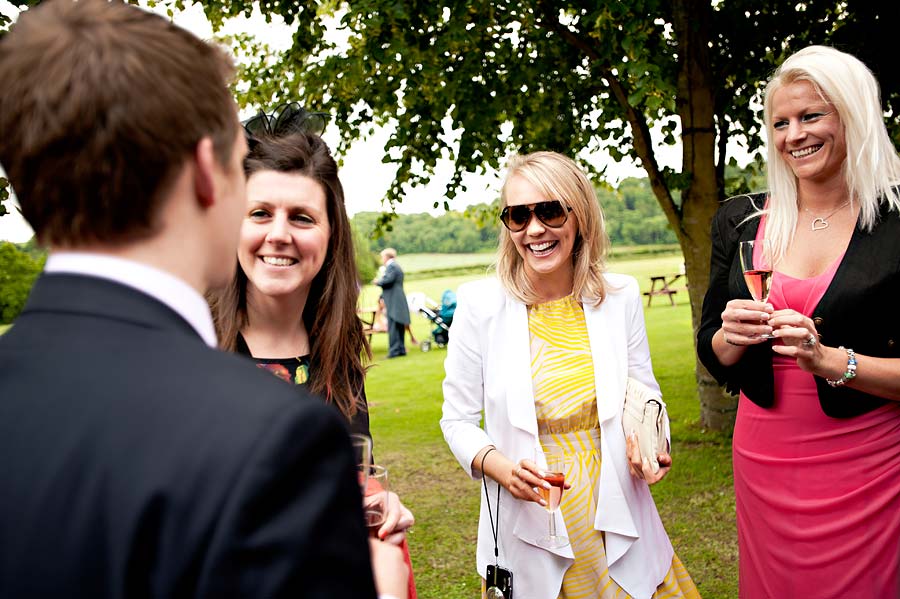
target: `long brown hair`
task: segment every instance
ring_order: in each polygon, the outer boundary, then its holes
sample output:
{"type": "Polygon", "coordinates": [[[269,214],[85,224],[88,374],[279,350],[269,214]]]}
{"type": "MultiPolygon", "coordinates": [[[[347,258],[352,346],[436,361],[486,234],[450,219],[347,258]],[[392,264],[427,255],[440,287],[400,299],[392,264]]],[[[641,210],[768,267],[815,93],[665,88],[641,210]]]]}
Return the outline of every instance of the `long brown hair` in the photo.
{"type": "MultiPolygon", "coordinates": [[[[303,175],[319,183],[325,192],[328,217],[331,231],[326,258],[321,269],[312,282],[302,317],[310,339],[310,371],[309,389],[335,404],[349,420],[363,407],[362,394],[366,367],[362,359],[371,360],[372,355],[357,314],[360,279],[356,265],[352,233],[344,204],[344,192],[338,176],[338,167],[327,145],[318,135],[301,132],[282,137],[267,137],[252,140],[244,165],[247,176],[259,171],[270,170],[303,175]]],[[[238,263],[235,277],[229,287],[209,297],[221,348],[235,352],[239,331],[248,324],[246,306],[247,278],[238,263]]]]}

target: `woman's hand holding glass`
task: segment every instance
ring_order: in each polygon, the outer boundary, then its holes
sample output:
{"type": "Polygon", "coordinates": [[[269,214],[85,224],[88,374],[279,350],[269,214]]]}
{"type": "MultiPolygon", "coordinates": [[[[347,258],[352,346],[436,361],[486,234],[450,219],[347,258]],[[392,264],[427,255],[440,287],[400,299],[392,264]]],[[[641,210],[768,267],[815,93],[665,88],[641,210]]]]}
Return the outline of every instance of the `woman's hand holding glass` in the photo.
{"type": "Polygon", "coordinates": [[[495,479],[506,488],[513,497],[523,501],[535,502],[548,510],[550,521],[548,536],[537,543],[547,547],[560,547],[568,545],[568,539],[556,535],[554,525],[554,513],[563,491],[571,488],[571,484],[563,482],[565,471],[569,469],[568,457],[556,446],[549,445],[542,448],[535,448],[534,459],[523,459],[514,463],[496,450],[491,449],[486,453],[487,449],[480,451],[473,464],[479,462],[480,456],[485,456],[480,461],[485,470],[481,473],[495,479]],[[542,456],[546,450],[548,466],[560,468],[556,473],[545,470],[537,465],[539,451],[542,456]],[[554,505],[548,504],[547,498],[553,501],[554,505]],[[558,490],[555,493],[553,482],[558,490]]]}
{"type": "Polygon", "coordinates": [[[388,470],[382,466],[371,464],[371,439],[364,435],[351,435],[356,456],[361,488],[363,495],[363,505],[366,524],[372,534],[382,541],[400,545],[406,537],[405,533],[415,522],[413,513],[400,502],[398,495],[390,490],[388,480],[388,470]]]}
{"type": "Polygon", "coordinates": [[[745,299],[732,299],[726,305],[726,309],[721,313],[722,323],[722,330],[725,342],[731,345],[740,346],[755,345],[768,340],[773,331],[772,327],[769,321],[774,310],[771,304],[745,299]]]}
{"type": "Polygon", "coordinates": [[[383,521],[375,533],[376,537],[382,541],[396,545],[400,545],[406,537],[406,531],[415,524],[415,520],[411,511],[402,504],[397,494],[390,491],[385,491],[382,501],[383,521]]]}
{"type": "MultiPolygon", "coordinates": [[[[547,503],[539,492],[541,488],[549,492],[551,485],[544,478],[546,472],[539,467],[534,460],[523,459],[516,463],[510,462],[509,473],[503,486],[517,499],[534,502],[546,507],[547,503]]],[[[571,485],[565,484],[563,489],[569,489],[571,485]]]]}
{"type": "Polygon", "coordinates": [[[724,341],[730,345],[741,346],[757,344],[772,337],[772,328],[768,321],[773,309],[768,302],[769,291],[771,286],[773,270],[772,249],[771,243],[766,238],[739,242],[739,251],[740,261],[746,284],[753,299],[749,300],[742,299],[730,300],[722,314],[722,328],[724,341]]]}
{"type": "MultiPolygon", "coordinates": [[[[499,483],[515,498],[524,501],[535,502],[546,508],[546,503],[538,492],[539,486],[549,490],[549,484],[543,479],[544,473],[532,459],[524,459],[514,462],[509,459],[498,450],[492,449],[483,462],[484,471],[481,475],[486,475],[499,483]]],[[[473,467],[481,467],[482,463],[481,456],[485,454],[486,448],[480,452],[473,461],[473,467]]],[[[569,484],[563,488],[568,489],[569,484]]]]}

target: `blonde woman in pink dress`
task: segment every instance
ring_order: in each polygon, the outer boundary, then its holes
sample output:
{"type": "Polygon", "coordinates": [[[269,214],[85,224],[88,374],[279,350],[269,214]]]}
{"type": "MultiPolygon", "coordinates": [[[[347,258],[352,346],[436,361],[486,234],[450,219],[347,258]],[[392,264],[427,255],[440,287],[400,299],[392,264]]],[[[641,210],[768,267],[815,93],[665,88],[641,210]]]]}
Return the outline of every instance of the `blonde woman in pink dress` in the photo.
{"type": "Polygon", "coordinates": [[[884,126],[877,83],[870,71],[856,58],[828,47],[812,46],[790,56],[776,72],[765,93],[765,118],[768,142],[769,192],[725,201],[714,220],[710,284],[704,304],[697,346],[702,361],[714,376],[740,397],[733,443],[735,489],[740,558],[740,596],[744,599],[803,597],[813,598],[900,597],[900,451],[900,314],[896,309],[900,280],[900,161],[884,126]],[[739,241],[767,238],[774,249],[774,271],[768,303],[751,301],[736,251],[739,241]]]}

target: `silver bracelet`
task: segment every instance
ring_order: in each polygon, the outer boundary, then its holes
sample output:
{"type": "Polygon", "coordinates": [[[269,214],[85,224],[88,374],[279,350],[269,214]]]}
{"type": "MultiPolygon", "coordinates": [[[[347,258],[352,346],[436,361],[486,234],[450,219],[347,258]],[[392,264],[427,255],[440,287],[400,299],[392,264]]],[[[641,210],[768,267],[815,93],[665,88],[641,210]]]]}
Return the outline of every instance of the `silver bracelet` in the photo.
{"type": "Polygon", "coordinates": [[[841,377],[835,380],[825,379],[829,386],[834,387],[839,387],[844,385],[856,377],[857,363],[854,350],[840,345],[839,349],[846,351],[848,360],[847,361],[847,368],[841,377]]]}

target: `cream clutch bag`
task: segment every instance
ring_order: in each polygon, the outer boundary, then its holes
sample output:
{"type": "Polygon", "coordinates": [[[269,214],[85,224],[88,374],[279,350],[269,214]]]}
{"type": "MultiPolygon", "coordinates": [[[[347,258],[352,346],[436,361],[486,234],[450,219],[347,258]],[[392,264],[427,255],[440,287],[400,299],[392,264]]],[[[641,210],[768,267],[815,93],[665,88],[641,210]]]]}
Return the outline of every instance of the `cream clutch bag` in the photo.
{"type": "Polygon", "coordinates": [[[658,472],[659,468],[657,457],[658,453],[668,453],[669,422],[665,404],[661,398],[660,394],[634,378],[629,377],[627,381],[622,422],[624,433],[627,439],[633,429],[636,433],[642,457],[647,457],[654,473],[658,472]]]}

